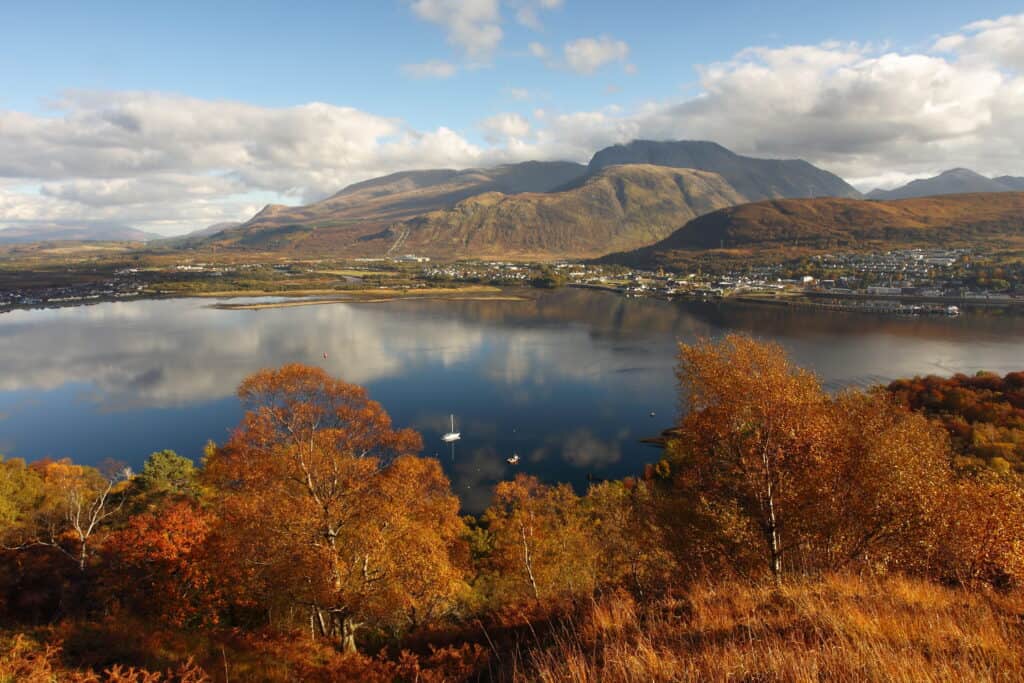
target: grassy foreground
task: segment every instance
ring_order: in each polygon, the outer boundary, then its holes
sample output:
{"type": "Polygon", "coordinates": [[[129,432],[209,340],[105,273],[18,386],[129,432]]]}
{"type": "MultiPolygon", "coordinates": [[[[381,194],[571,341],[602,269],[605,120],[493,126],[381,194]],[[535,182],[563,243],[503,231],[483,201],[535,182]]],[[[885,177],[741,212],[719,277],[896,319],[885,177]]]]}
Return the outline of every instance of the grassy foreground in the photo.
{"type": "Polygon", "coordinates": [[[550,646],[521,653],[512,680],[561,682],[732,681],[1004,681],[1024,679],[1021,612],[1022,601],[1017,597],[946,588],[933,583],[900,577],[869,579],[851,575],[832,575],[780,585],[731,582],[701,584],[680,597],[643,605],[623,593],[597,601],[578,618],[566,621],[550,646]]]}
{"type": "Polygon", "coordinates": [[[191,641],[188,652],[172,652],[176,638],[165,641],[165,658],[181,662],[196,656],[198,664],[184,664],[157,673],[123,666],[76,671],[60,647],[20,636],[0,640],[0,682],[48,683],[52,681],[247,681],[358,680],[484,681],[525,682],[778,681],[788,682],[837,681],[937,682],[942,681],[1011,681],[1024,679],[1023,602],[1021,595],[948,588],[928,581],[897,576],[870,578],[847,574],[833,574],[793,580],[780,585],[734,580],[701,583],[678,595],[641,603],[627,593],[616,593],[588,602],[569,614],[527,629],[514,628],[515,638],[493,623],[489,634],[479,633],[484,656],[433,669],[407,669],[357,654],[344,655],[328,648],[275,648],[272,652],[236,641],[199,647],[191,641]]]}

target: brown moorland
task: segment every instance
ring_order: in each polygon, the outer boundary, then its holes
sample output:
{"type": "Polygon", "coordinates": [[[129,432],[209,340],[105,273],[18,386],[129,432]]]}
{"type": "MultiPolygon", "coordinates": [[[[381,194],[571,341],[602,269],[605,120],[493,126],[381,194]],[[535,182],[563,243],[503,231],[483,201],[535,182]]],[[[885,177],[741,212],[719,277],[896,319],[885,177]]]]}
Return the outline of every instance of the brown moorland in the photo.
{"type": "Polygon", "coordinates": [[[776,258],[834,250],[848,251],[926,246],[989,248],[1007,248],[1024,240],[1024,192],[948,195],[883,202],[840,198],[781,199],[758,202],[722,209],[694,219],[660,242],[631,252],[609,255],[604,261],[644,267],[679,265],[701,255],[776,258]]]}

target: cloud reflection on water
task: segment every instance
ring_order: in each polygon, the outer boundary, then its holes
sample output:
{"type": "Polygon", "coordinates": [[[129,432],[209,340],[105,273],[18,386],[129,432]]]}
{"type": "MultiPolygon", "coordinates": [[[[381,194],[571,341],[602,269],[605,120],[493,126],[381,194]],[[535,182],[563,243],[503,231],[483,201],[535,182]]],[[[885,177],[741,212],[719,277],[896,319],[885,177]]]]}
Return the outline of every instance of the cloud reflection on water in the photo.
{"type": "MultiPolygon", "coordinates": [[[[677,411],[673,373],[676,341],[737,330],[780,341],[799,362],[817,371],[830,389],[885,381],[895,376],[988,369],[1003,372],[1024,367],[1024,317],[964,315],[959,319],[901,319],[773,307],[628,300],[611,294],[568,289],[532,293],[529,301],[398,301],[380,304],[344,304],[245,311],[212,310],[203,299],[120,302],[73,308],[0,314],[0,411],[12,417],[0,421],[0,440],[27,457],[65,454],[39,430],[14,429],[21,420],[45,422],[58,402],[71,423],[97,430],[115,422],[96,424],[98,415],[124,413],[181,437],[188,448],[198,448],[206,438],[221,438],[237,417],[231,398],[239,381],[256,369],[295,361],[322,365],[332,374],[369,387],[401,425],[423,430],[426,454],[448,455],[436,442],[454,412],[466,440],[456,446],[456,461],[446,465],[460,494],[483,500],[492,482],[522,470],[560,479],[637,470],[637,459],[656,455],[635,442],[669,425],[677,411]],[[519,469],[505,466],[513,451],[524,459],[519,469]]],[[[144,424],[130,441],[118,434],[97,433],[74,439],[75,457],[87,462],[93,451],[131,461],[170,444],[145,442],[144,424]]]]}

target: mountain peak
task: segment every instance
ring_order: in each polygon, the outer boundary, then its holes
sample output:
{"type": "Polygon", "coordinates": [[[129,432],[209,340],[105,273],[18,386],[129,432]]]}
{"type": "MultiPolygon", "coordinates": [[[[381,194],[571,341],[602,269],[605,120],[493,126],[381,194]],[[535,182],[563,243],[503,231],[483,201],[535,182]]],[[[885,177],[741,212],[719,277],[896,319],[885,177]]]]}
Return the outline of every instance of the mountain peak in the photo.
{"type": "Polygon", "coordinates": [[[952,177],[975,178],[983,178],[989,180],[986,177],[970,169],[962,167],[951,168],[940,173],[938,177],[952,177]]]}
{"type": "Polygon", "coordinates": [[[610,165],[645,164],[702,170],[719,174],[751,201],[781,197],[835,196],[844,197],[859,197],[860,193],[836,175],[818,168],[803,160],[763,159],[740,155],[715,142],[696,140],[664,141],[635,140],[627,144],[608,147],[597,152],[588,164],[591,173],[610,165]]]}

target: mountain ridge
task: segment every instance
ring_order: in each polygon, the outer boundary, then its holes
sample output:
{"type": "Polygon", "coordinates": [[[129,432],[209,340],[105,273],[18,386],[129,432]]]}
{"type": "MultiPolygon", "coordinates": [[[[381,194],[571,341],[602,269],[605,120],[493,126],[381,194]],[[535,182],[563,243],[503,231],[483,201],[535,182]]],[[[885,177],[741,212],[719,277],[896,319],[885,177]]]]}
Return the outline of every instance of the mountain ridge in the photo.
{"type": "Polygon", "coordinates": [[[780,197],[830,196],[861,197],[861,193],[837,176],[800,159],[766,159],[740,155],[715,142],[689,140],[669,141],[635,140],[626,144],[607,147],[595,153],[587,167],[592,171],[608,165],[626,163],[646,163],[679,168],[693,168],[718,173],[751,201],[780,197]]]}
{"type": "Polygon", "coordinates": [[[944,171],[933,177],[917,179],[891,190],[875,189],[865,195],[867,199],[887,200],[982,192],[1008,192],[1024,190],[1024,178],[1009,176],[990,178],[966,168],[959,167],[944,171]]]}

